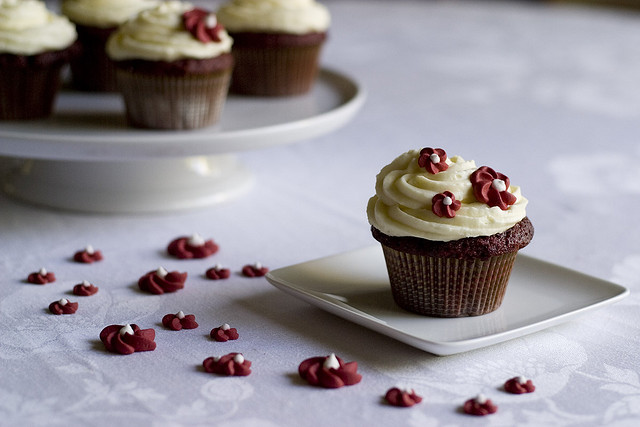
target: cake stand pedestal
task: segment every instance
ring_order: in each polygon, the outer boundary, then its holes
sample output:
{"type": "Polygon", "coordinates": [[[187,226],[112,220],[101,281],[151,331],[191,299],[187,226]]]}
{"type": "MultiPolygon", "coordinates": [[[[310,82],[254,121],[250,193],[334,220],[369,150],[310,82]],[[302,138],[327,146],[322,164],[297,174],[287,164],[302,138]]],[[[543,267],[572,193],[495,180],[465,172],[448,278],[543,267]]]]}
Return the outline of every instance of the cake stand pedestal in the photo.
{"type": "Polygon", "coordinates": [[[53,116],[44,120],[0,122],[0,175],[2,190],[12,197],[43,206],[78,211],[111,213],[140,212],[160,212],[194,208],[227,201],[240,196],[250,189],[253,181],[251,172],[238,162],[235,153],[306,140],[334,131],[351,120],[363,104],[366,96],[364,90],[352,79],[338,72],[322,69],[313,90],[307,95],[285,98],[229,97],[218,126],[190,131],[165,131],[134,129],[127,126],[121,98],[116,94],[103,94],[63,91],[58,98],[53,116]]]}

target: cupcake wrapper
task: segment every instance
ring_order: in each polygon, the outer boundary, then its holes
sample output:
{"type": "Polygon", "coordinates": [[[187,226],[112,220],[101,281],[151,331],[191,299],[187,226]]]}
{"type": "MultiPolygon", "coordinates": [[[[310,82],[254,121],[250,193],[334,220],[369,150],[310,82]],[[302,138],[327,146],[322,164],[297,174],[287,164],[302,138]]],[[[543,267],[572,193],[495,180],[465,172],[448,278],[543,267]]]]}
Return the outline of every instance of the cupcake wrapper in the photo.
{"type": "Polygon", "coordinates": [[[442,258],[411,254],[395,250],[383,245],[383,250],[386,262],[393,296],[396,303],[402,308],[419,314],[437,317],[452,317],[475,316],[492,312],[501,305],[516,256],[518,251],[492,257],[486,260],[477,259],[471,260],[452,258],[442,258]]]}
{"type": "Polygon", "coordinates": [[[0,72],[0,120],[16,120],[44,118],[51,115],[55,99],[61,85],[61,72],[63,64],[59,63],[44,67],[1,67],[0,72]]]}
{"type": "Polygon", "coordinates": [[[214,73],[182,76],[158,75],[132,72],[117,68],[117,83],[124,99],[127,119],[130,125],[143,128],[179,130],[202,128],[216,123],[219,119],[226,99],[231,73],[230,69],[214,73]]]}
{"type": "Polygon", "coordinates": [[[322,44],[307,46],[258,47],[234,46],[232,52],[234,56],[235,66],[230,91],[239,94],[259,96],[288,96],[304,94],[310,91],[317,76],[320,53],[322,44]]]}

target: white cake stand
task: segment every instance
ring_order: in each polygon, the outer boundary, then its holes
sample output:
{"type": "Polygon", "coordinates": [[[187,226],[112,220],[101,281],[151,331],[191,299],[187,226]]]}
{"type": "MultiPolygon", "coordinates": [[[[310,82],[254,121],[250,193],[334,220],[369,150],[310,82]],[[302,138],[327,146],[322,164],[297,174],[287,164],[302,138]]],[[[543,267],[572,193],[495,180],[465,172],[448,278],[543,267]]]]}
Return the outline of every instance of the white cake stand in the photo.
{"type": "Polygon", "coordinates": [[[285,98],[229,97],[219,123],[212,127],[190,131],[160,131],[136,129],[127,126],[122,101],[119,95],[63,91],[58,97],[53,116],[45,120],[0,122],[0,154],[3,191],[16,198],[49,207],[92,212],[157,212],[192,208],[222,202],[242,195],[252,184],[251,172],[238,162],[234,153],[306,140],[334,131],[348,122],[363,105],[366,93],[354,80],[338,72],[323,69],[313,90],[307,95],[285,98]]]}

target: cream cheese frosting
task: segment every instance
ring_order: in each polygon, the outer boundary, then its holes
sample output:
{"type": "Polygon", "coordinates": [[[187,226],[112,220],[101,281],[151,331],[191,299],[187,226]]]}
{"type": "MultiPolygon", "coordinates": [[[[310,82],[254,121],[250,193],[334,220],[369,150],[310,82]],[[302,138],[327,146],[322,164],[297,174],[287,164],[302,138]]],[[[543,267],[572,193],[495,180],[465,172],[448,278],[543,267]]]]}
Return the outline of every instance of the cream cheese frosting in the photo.
{"type": "Polygon", "coordinates": [[[49,51],[61,50],[70,46],[77,38],[75,27],[66,17],[58,15],[48,10],[44,2],[36,0],[0,0],[0,52],[18,55],[34,55],[49,51]]]}
{"type": "Polygon", "coordinates": [[[233,0],[221,6],[217,13],[221,23],[231,32],[280,32],[292,34],[304,34],[314,32],[325,32],[330,26],[330,16],[327,8],[313,0],[233,0]]]}
{"type": "Polygon", "coordinates": [[[80,25],[91,26],[101,28],[110,28],[118,26],[141,11],[155,6],[159,2],[156,0],[64,0],[61,7],[61,11],[65,15],[72,21],[80,25]]]}
{"type": "Polygon", "coordinates": [[[107,41],[106,50],[110,58],[116,61],[134,59],[140,59],[154,61],[173,61],[181,59],[199,59],[212,58],[231,51],[232,39],[223,28],[219,33],[220,42],[203,43],[186,30],[183,24],[182,15],[195,7],[190,3],[178,1],[168,1],[161,3],[156,7],[142,11],[134,18],[123,24],[107,41]]]}
{"type": "Polygon", "coordinates": [[[522,195],[519,187],[511,185],[505,190],[517,197],[515,203],[504,210],[497,206],[492,207],[475,199],[470,177],[477,168],[474,161],[467,161],[457,155],[446,160],[448,168],[435,174],[430,173],[418,165],[420,150],[411,150],[401,155],[380,171],[376,178],[376,194],[368,201],[367,212],[369,223],[383,233],[390,236],[411,236],[436,241],[449,241],[470,237],[487,236],[506,231],[525,217],[528,200],[522,195]],[[449,191],[455,195],[455,199],[461,202],[461,206],[453,218],[439,217],[432,210],[432,200],[434,196],[449,191]]]}

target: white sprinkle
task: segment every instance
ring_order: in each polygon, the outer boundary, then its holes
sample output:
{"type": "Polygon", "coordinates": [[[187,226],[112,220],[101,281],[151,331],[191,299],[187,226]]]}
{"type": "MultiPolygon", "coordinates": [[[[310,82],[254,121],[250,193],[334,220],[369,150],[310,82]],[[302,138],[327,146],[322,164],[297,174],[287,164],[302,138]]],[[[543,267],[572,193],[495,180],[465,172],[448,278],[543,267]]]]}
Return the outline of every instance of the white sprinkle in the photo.
{"type": "Polygon", "coordinates": [[[84,287],[91,287],[91,283],[86,280],[83,280],[82,285],[84,287]]]}
{"type": "Polygon", "coordinates": [[[440,163],[441,160],[439,155],[435,153],[434,153],[430,155],[430,158],[431,162],[435,164],[440,163]]]}
{"type": "Polygon", "coordinates": [[[258,270],[262,268],[262,264],[260,262],[256,262],[254,265],[255,268],[258,269],[258,270]]]}
{"type": "Polygon", "coordinates": [[[48,273],[46,269],[47,268],[42,267],[39,271],[39,275],[46,276],[48,273]]]}
{"type": "Polygon", "coordinates": [[[94,247],[93,249],[92,245],[87,245],[85,249],[85,252],[90,255],[93,255],[95,252],[94,247]]]}
{"type": "Polygon", "coordinates": [[[206,243],[203,237],[196,233],[195,232],[188,240],[188,244],[191,246],[202,246],[206,243]]]}
{"type": "Polygon", "coordinates": [[[206,27],[209,28],[214,28],[217,24],[217,19],[215,14],[213,13],[211,13],[207,16],[206,21],[206,27]]]}
{"type": "Polygon", "coordinates": [[[339,369],[340,365],[338,360],[334,353],[331,353],[325,360],[323,364],[323,367],[327,369],[339,369]]]}
{"type": "Polygon", "coordinates": [[[507,189],[505,181],[500,179],[494,179],[492,182],[492,187],[500,192],[504,191],[507,189]]]}
{"type": "Polygon", "coordinates": [[[219,327],[221,328],[219,329],[226,331],[230,329],[230,325],[226,323],[225,323],[219,327]]]}
{"type": "Polygon", "coordinates": [[[185,315],[183,311],[179,311],[176,315],[177,318],[180,319],[184,319],[185,317],[185,315]]]}
{"type": "Polygon", "coordinates": [[[516,379],[518,383],[523,385],[527,383],[527,381],[526,377],[522,376],[518,376],[516,379]]]}
{"type": "Polygon", "coordinates": [[[481,394],[478,394],[475,399],[476,402],[481,405],[485,404],[487,401],[488,400],[485,395],[481,394]]]}
{"type": "Polygon", "coordinates": [[[222,358],[218,356],[214,356],[213,359],[214,362],[217,362],[222,358]]]}
{"type": "Polygon", "coordinates": [[[58,301],[61,306],[65,306],[68,302],[68,300],[64,298],[63,298],[58,301]]]}
{"type": "Polygon", "coordinates": [[[132,335],[135,333],[130,325],[131,324],[127,324],[121,328],[119,332],[120,335],[123,335],[128,334],[132,335]]]}
{"type": "Polygon", "coordinates": [[[216,265],[215,263],[214,269],[217,270],[221,270],[223,268],[221,264],[217,263],[216,265]]]}
{"type": "Polygon", "coordinates": [[[445,196],[442,201],[445,206],[449,206],[452,205],[453,201],[451,197],[447,196],[445,196]]]}
{"type": "Polygon", "coordinates": [[[156,275],[161,278],[164,278],[168,274],[167,270],[160,266],[156,271],[156,275]]]}
{"type": "Polygon", "coordinates": [[[239,353],[240,354],[236,354],[233,359],[235,363],[242,364],[245,362],[245,359],[243,355],[239,353]]]}

